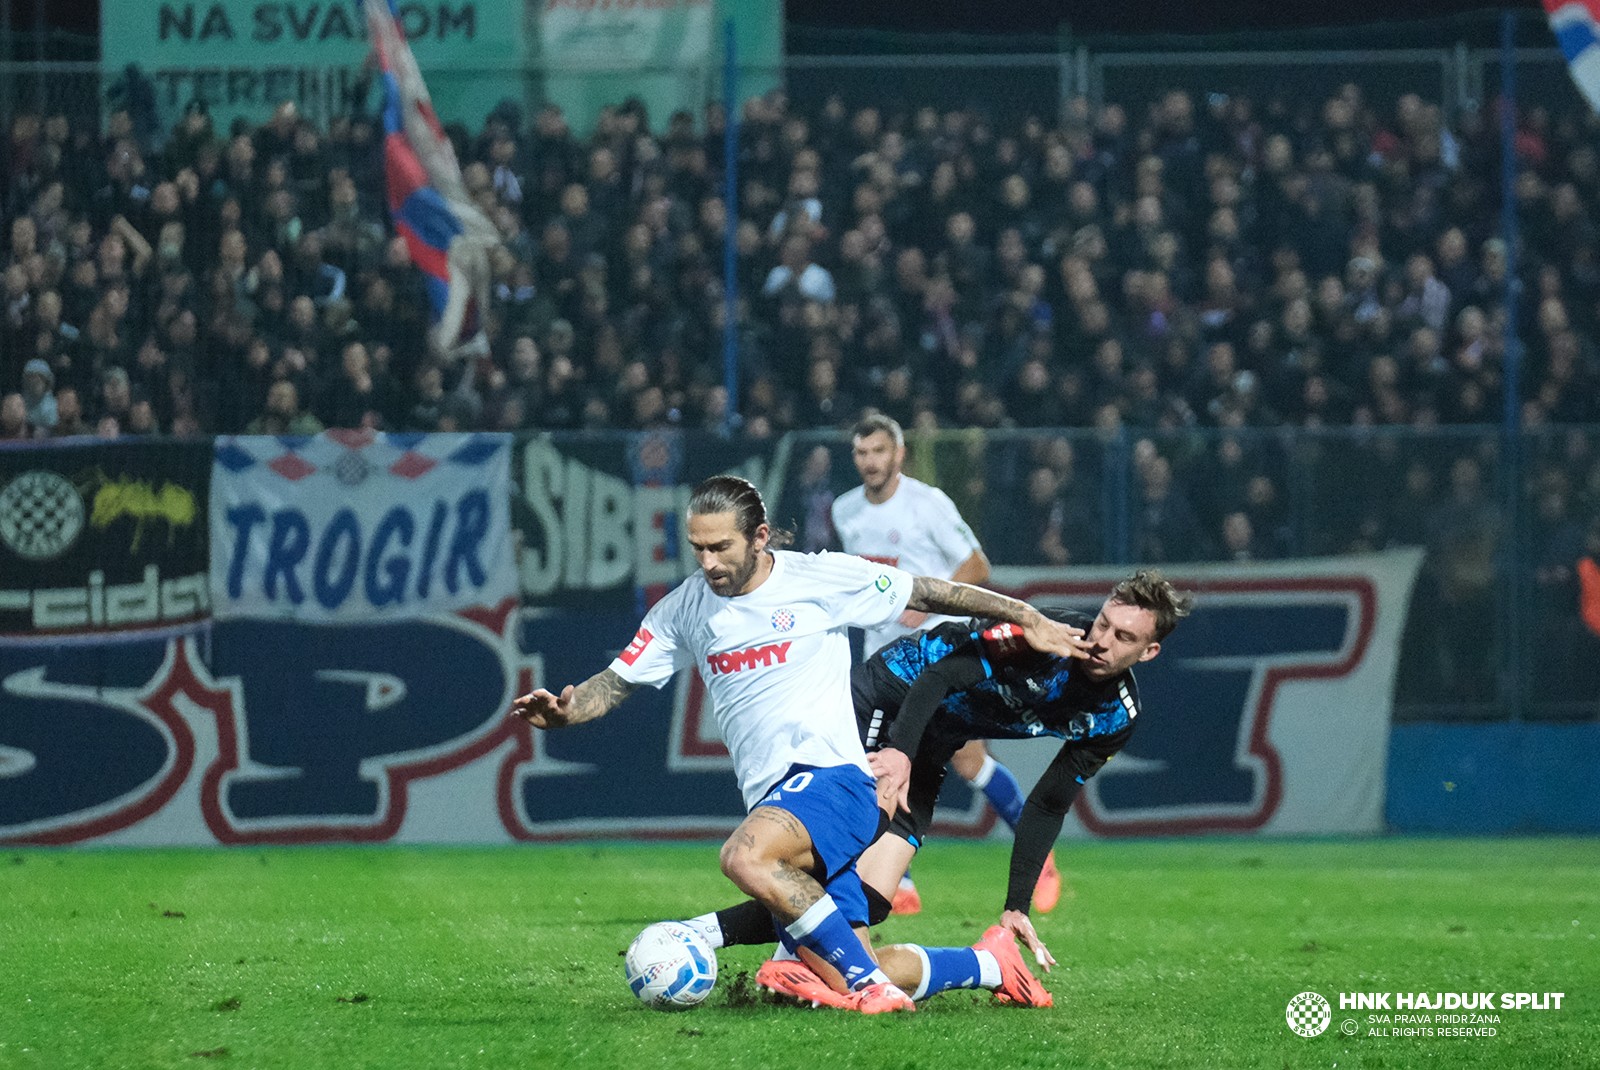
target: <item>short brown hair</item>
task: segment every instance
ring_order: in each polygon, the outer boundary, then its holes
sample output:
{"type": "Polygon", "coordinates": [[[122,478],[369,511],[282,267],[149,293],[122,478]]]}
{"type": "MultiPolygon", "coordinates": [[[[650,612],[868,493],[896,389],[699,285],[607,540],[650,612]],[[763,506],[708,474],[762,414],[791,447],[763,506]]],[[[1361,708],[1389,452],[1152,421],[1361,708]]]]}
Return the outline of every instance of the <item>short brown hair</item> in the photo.
{"type": "Polygon", "coordinates": [[[1150,610],[1155,616],[1155,641],[1162,641],[1192,609],[1194,598],[1192,592],[1180,591],[1157,569],[1146,568],[1139,570],[1116,585],[1109,596],[1111,601],[1150,610]]]}
{"type": "Polygon", "coordinates": [[[856,424],[853,430],[853,438],[864,438],[879,432],[886,433],[897,448],[904,445],[903,430],[896,420],[882,413],[874,412],[863,416],[856,424]]]}

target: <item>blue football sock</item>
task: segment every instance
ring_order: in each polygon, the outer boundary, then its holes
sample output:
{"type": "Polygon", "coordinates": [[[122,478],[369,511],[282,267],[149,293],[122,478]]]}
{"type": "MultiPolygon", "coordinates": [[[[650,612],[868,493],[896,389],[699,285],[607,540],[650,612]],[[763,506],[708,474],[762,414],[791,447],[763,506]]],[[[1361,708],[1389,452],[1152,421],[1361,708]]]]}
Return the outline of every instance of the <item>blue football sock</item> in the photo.
{"type": "Polygon", "coordinates": [[[839,971],[851,989],[858,989],[868,984],[885,982],[889,979],[877,967],[846,918],[839,912],[831,896],[825,894],[797,920],[784,930],[796,945],[806,948],[839,971]]]}
{"type": "Polygon", "coordinates": [[[945,947],[927,948],[918,946],[916,949],[923,960],[923,976],[917,991],[911,994],[914,1001],[953,988],[977,988],[981,973],[977,951],[968,947],[945,947]]]}
{"type": "Polygon", "coordinates": [[[1018,781],[1008,769],[994,760],[992,756],[985,755],[984,764],[977,777],[973,779],[972,784],[982,790],[989,803],[1013,831],[1021,815],[1025,800],[1018,781]]]}

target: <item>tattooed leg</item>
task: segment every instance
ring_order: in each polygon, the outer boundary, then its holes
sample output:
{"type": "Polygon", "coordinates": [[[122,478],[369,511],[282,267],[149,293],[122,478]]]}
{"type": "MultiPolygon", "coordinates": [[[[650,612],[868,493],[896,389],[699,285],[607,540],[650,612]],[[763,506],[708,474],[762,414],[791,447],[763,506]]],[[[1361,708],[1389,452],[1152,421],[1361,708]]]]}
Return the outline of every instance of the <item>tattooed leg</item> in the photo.
{"type": "Polygon", "coordinates": [[[819,882],[820,866],[810,835],[795,814],[770,806],[757,806],[724,845],[721,855],[723,873],[770,912],[783,932],[782,941],[836,991],[845,992],[870,984],[889,981],[877,967],[866,928],[855,931],[819,882]]]}
{"type": "Polygon", "coordinates": [[[743,891],[757,900],[785,924],[793,922],[822,897],[824,889],[815,874],[818,864],[809,834],[802,823],[790,812],[770,806],[758,806],[725,842],[721,852],[721,871],[743,891]]]}

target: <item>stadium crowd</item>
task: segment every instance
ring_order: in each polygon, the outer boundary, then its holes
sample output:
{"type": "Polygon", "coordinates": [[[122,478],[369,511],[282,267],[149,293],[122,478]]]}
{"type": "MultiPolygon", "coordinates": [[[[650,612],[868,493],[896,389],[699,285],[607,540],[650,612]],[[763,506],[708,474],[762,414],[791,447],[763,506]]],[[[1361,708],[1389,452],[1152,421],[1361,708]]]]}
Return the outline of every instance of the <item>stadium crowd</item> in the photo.
{"type": "MultiPolygon", "coordinates": [[[[1316,107],[1216,96],[1203,108],[1175,90],[1139,116],[1074,100],[1054,124],[1032,116],[1005,124],[974,110],[849,108],[836,96],[814,115],[792,110],[780,94],[747,101],[741,127],[738,220],[743,432],[758,437],[795,427],[849,426],[864,405],[888,412],[907,426],[1140,427],[1497,423],[1507,253],[1498,237],[1498,125],[1470,112],[1448,127],[1437,108],[1412,95],[1379,110],[1352,83],[1316,107]]],[[[658,131],[637,99],[605,112],[590,137],[578,140],[552,105],[525,123],[517,105],[502,103],[477,132],[452,127],[469,191],[500,229],[488,358],[456,367],[423,350],[423,291],[383,208],[381,141],[375,118],[359,109],[319,130],[284,103],[267,123],[218,132],[199,102],[164,137],[125,109],[112,114],[104,132],[63,115],[18,115],[5,144],[5,361],[0,390],[24,393],[30,427],[55,434],[59,418],[22,369],[40,359],[46,393],[69,390],[67,428],[114,419],[121,432],[239,432],[253,424],[580,428],[722,425],[722,113],[676,114],[658,131]]],[[[1600,182],[1593,116],[1530,109],[1521,123],[1522,286],[1518,314],[1528,349],[1524,421],[1582,423],[1600,418],[1594,338],[1600,282],[1592,208],[1600,182]]]]}
{"type": "MultiPolygon", "coordinates": [[[[1245,430],[1184,453],[1155,445],[1188,428],[1447,427],[1500,421],[1505,317],[1514,313],[1523,341],[1521,418],[1527,427],[1600,421],[1600,265],[1596,227],[1600,178],[1594,114],[1531,107],[1518,117],[1519,285],[1510,286],[1499,228],[1499,122],[1491,109],[1445,122],[1438,107],[1412,94],[1379,106],[1351,83],[1324,101],[1168,92],[1140,112],[1073,99],[1056,118],[828,102],[806,112],[776,93],[745,102],[738,138],[739,434],[762,439],[791,429],[846,428],[869,406],[912,428],[1085,428],[1137,438],[1132,550],[1140,562],[1257,557],[1423,542],[1444,603],[1486,607],[1500,522],[1482,449],[1425,460],[1375,451],[1332,509],[1322,544],[1297,541],[1283,521],[1284,477],[1245,430]]],[[[313,432],[329,426],[415,430],[723,428],[729,403],[722,382],[725,114],[673,114],[660,127],[636,98],[606,110],[588,137],[576,137],[554,105],[527,117],[508,100],[476,130],[450,125],[468,191],[499,229],[486,356],[452,357],[428,351],[426,294],[385,212],[381,127],[364,92],[323,130],[283,103],[265,123],[217,129],[199,101],[163,132],[136,95],[106,122],[20,113],[4,141],[0,437],[313,432]]],[[[1020,519],[983,524],[1002,563],[1097,561],[1099,491],[1066,437],[1044,436],[1009,461],[1014,496],[990,495],[1020,519]]],[[[1542,584],[1572,604],[1575,562],[1600,550],[1600,441],[1573,433],[1541,459],[1529,486],[1542,584]]]]}

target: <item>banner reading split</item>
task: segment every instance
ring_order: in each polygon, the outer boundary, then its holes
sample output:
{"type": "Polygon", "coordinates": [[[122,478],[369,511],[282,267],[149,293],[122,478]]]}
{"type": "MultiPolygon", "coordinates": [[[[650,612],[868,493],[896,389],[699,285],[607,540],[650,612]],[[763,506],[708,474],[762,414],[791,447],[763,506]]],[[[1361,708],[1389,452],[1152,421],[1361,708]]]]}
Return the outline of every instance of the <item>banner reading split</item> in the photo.
{"type": "MultiPolygon", "coordinates": [[[[1173,835],[1224,832],[1300,835],[1374,833],[1382,830],[1389,730],[1400,641],[1423,551],[1403,548],[1376,553],[1232,565],[1174,565],[1163,568],[1176,585],[1197,592],[1195,612],[1163,642],[1161,656],[1136,668],[1143,710],[1130,744],[1086,785],[1073,807],[1064,836],[1173,835]]],[[[1126,570],[1111,568],[1060,570],[1000,567],[990,580],[996,588],[1036,604],[1095,610],[1126,570]]],[[[1036,740],[993,743],[994,754],[1031,786],[1054,749],[1036,740]]]]}

